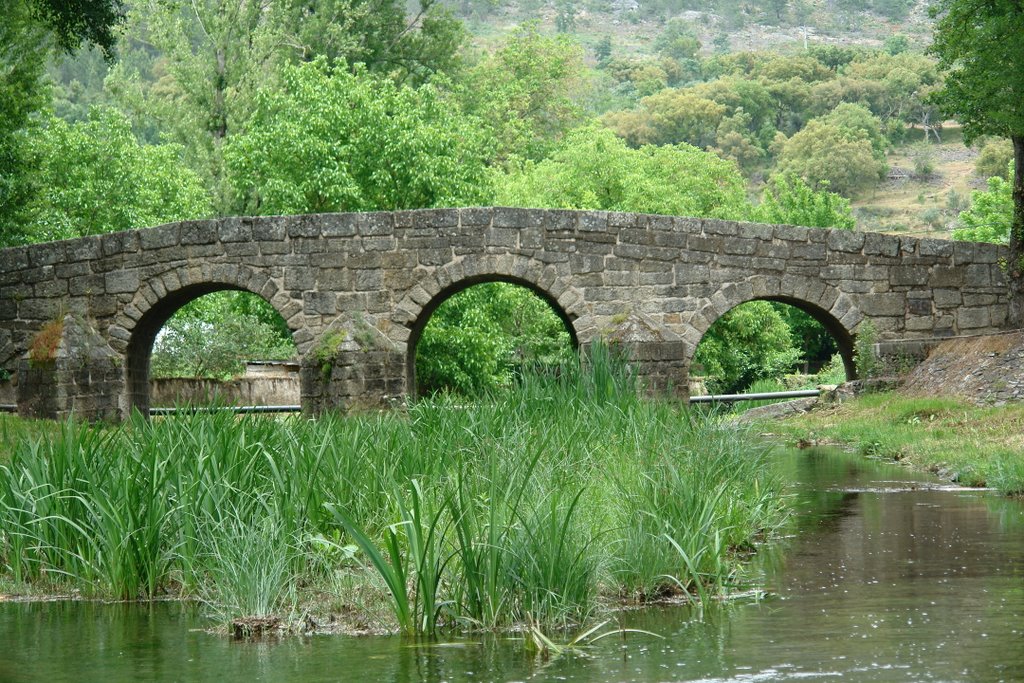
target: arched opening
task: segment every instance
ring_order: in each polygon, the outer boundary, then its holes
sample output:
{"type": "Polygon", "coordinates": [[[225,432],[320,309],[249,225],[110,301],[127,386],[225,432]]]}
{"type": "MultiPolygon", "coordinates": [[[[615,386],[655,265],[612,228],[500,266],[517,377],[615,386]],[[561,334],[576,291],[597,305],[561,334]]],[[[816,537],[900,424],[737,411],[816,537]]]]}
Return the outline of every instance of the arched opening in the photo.
{"type": "Polygon", "coordinates": [[[529,368],[554,368],[573,357],[579,345],[571,319],[549,294],[531,283],[513,278],[498,276],[481,276],[458,282],[437,295],[424,307],[412,328],[408,346],[407,375],[409,392],[414,395],[424,395],[444,391],[467,394],[509,386],[529,368]]]}
{"type": "Polygon", "coordinates": [[[818,306],[791,297],[766,297],[737,305],[715,321],[705,333],[696,349],[691,366],[691,394],[725,394],[811,388],[821,384],[838,383],[855,377],[853,337],[834,316],[818,306]]]}
{"type": "Polygon", "coordinates": [[[129,406],[147,414],[154,403],[166,408],[178,403],[203,403],[212,399],[244,405],[276,405],[282,403],[282,395],[298,394],[297,364],[282,365],[261,375],[281,375],[282,382],[272,383],[256,380],[246,374],[259,363],[294,361],[296,353],[290,330],[278,312],[260,296],[239,288],[220,284],[203,284],[186,287],[168,294],[145,313],[135,326],[127,350],[127,370],[129,406]]]}

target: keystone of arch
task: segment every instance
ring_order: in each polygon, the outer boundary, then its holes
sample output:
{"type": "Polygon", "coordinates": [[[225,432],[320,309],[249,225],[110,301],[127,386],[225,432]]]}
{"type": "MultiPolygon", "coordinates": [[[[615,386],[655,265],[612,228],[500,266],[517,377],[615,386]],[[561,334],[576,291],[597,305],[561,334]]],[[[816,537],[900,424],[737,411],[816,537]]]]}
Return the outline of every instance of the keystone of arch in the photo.
{"type": "Polygon", "coordinates": [[[426,273],[407,291],[396,306],[392,319],[397,324],[390,327],[389,334],[396,342],[406,342],[425,311],[431,312],[439,297],[449,292],[454,293],[465,287],[490,281],[506,281],[530,287],[542,294],[559,307],[566,317],[573,325],[586,314],[583,294],[570,284],[566,264],[549,264],[520,255],[510,254],[467,255],[426,273]]]}

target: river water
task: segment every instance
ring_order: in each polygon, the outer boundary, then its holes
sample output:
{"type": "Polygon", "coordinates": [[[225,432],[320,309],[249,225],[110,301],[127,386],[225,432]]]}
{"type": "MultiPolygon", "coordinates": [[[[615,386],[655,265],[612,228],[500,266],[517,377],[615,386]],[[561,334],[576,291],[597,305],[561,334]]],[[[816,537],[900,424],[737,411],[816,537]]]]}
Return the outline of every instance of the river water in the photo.
{"type": "Polygon", "coordinates": [[[925,476],[837,452],[803,451],[780,456],[779,466],[793,485],[797,514],[789,537],[760,554],[750,572],[762,582],[767,596],[698,614],[686,607],[664,607],[617,614],[621,626],[650,630],[663,638],[632,634],[606,638],[584,650],[538,662],[513,636],[416,645],[397,637],[322,636],[261,643],[239,643],[205,633],[198,608],[174,604],[106,605],[91,603],[0,603],[0,683],[39,681],[217,681],[295,681],[475,682],[480,681],[761,681],[806,680],[891,681],[1024,681],[1024,506],[990,492],[959,490],[925,476]]]}

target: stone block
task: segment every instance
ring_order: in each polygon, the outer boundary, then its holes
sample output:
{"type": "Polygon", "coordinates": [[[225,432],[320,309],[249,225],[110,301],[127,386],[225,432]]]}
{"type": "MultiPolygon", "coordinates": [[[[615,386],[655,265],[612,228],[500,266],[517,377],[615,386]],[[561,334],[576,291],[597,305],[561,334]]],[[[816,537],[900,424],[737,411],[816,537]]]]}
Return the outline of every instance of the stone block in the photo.
{"type": "Polygon", "coordinates": [[[867,317],[885,316],[901,316],[905,314],[907,307],[905,295],[900,293],[877,294],[860,295],[856,297],[857,308],[867,317]]]}
{"type": "Polygon", "coordinates": [[[933,292],[933,297],[936,307],[941,308],[951,308],[960,306],[963,302],[960,290],[956,289],[935,289],[933,292]]]}
{"type": "Polygon", "coordinates": [[[739,224],[733,222],[716,219],[702,219],[701,226],[702,233],[719,236],[730,237],[735,236],[739,234],[739,224]]]}
{"type": "Polygon", "coordinates": [[[284,275],[284,289],[291,291],[303,291],[315,289],[315,272],[309,268],[295,267],[285,268],[284,275]]]}
{"type": "Polygon", "coordinates": [[[928,284],[929,279],[929,272],[925,268],[912,266],[893,266],[890,271],[890,284],[900,286],[916,286],[928,284]]]}
{"type": "Polygon", "coordinates": [[[191,221],[180,224],[179,231],[179,244],[183,246],[212,244],[218,241],[219,233],[218,234],[219,222],[209,221],[191,221]]]}
{"type": "Polygon", "coordinates": [[[964,283],[966,269],[962,267],[952,266],[936,265],[931,268],[928,279],[928,285],[934,288],[954,288],[961,287],[964,283]]]}
{"type": "MultiPolygon", "coordinates": [[[[940,259],[950,259],[953,255],[953,243],[947,240],[927,239],[920,239],[917,243],[917,252],[920,256],[927,257],[934,257],[940,259]]],[[[909,238],[902,238],[908,241],[909,238]]]]}
{"type": "Polygon", "coordinates": [[[688,235],[686,242],[686,249],[692,251],[715,253],[720,253],[723,240],[716,237],[712,237],[696,235],[688,235]]]}
{"type": "Polygon", "coordinates": [[[417,227],[438,228],[459,226],[459,211],[456,209],[425,209],[413,211],[413,225],[417,227]]]}
{"type": "Polygon", "coordinates": [[[378,269],[362,269],[354,272],[354,289],[360,291],[379,290],[383,285],[383,271],[378,269]]]}
{"type": "Polygon", "coordinates": [[[863,250],[865,241],[865,234],[859,232],[840,230],[827,230],[826,244],[829,250],[840,252],[860,252],[863,250]]]}
{"type": "Polygon", "coordinates": [[[397,248],[397,240],[393,237],[364,237],[362,240],[362,248],[369,252],[391,251],[397,248]]]}
{"type": "Polygon", "coordinates": [[[140,284],[138,272],[132,270],[123,270],[106,273],[104,287],[107,294],[129,293],[133,293],[138,290],[140,284]]]}
{"type": "Polygon", "coordinates": [[[991,286],[992,282],[991,273],[991,266],[986,264],[969,264],[962,267],[964,274],[964,280],[962,284],[968,288],[985,287],[991,286]]]}
{"type": "Polygon", "coordinates": [[[900,238],[876,233],[866,233],[863,250],[864,254],[892,257],[898,256],[900,249],[900,238]]]}
{"type": "Polygon", "coordinates": [[[757,250],[759,245],[757,241],[751,239],[731,238],[722,240],[722,250],[725,254],[738,255],[753,255],[757,250]]]}
{"type": "Polygon", "coordinates": [[[961,330],[967,330],[985,327],[991,325],[991,316],[988,308],[959,308],[956,313],[956,317],[957,327],[961,330]]]}
{"type": "Polygon", "coordinates": [[[137,232],[129,231],[109,233],[100,236],[101,249],[103,257],[110,257],[138,251],[139,245],[139,238],[137,232]]]}
{"type": "MultiPolygon", "coordinates": [[[[264,242],[280,243],[285,241],[287,235],[285,222],[279,217],[256,217],[252,219],[252,236],[255,241],[264,242]]],[[[261,253],[264,249],[263,244],[261,246],[261,253]]],[[[273,251],[273,253],[283,253],[279,251],[273,251]]]]}
{"type": "Polygon", "coordinates": [[[28,253],[29,259],[29,264],[34,267],[51,266],[56,263],[66,260],[65,244],[62,242],[52,242],[35,245],[28,253]]]}
{"type": "MultiPolygon", "coordinates": [[[[580,214],[577,226],[578,231],[586,233],[607,232],[609,228],[608,214],[604,212],[587,211],[580,214]]],[[[618,226],[621,228],[625,226],[618,226]]]]}
{"type": "MultiPolygon", "coordinates": [[[[358,214],[357,225],[358,231],[360,235],[373,237],[390,236],[394,234],[395,228],[393,214],[386,212],[372,212],[374,213],[358,214]]],[[[457,219],[452,223],[457,225],[457,219]]]]}
{"type": "Polygon", "coordinates": [[[331,292],[318,292],[308,291],[303,293],[302,297],[304,313],[323,316],[336,314],[337,310],[337,298],[335,294],[331,292]]]}

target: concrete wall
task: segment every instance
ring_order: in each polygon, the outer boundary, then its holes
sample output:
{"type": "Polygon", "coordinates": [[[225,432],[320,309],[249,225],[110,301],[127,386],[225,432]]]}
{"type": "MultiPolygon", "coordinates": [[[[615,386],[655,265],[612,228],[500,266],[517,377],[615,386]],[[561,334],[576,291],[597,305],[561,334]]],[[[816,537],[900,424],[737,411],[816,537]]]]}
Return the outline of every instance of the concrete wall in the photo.
{"type": "Polygon", "coordinates": [[[172,407],[181,404],[191,404],[202,405],[216,402],[226,405],[250,406],[255,405],[298,405],[300,401],[299,378],[297,374],[291,377],[244,377],[223,381],[208,379],[184,378],[166,378],[150,379],[150,406],[172,407]]]}

